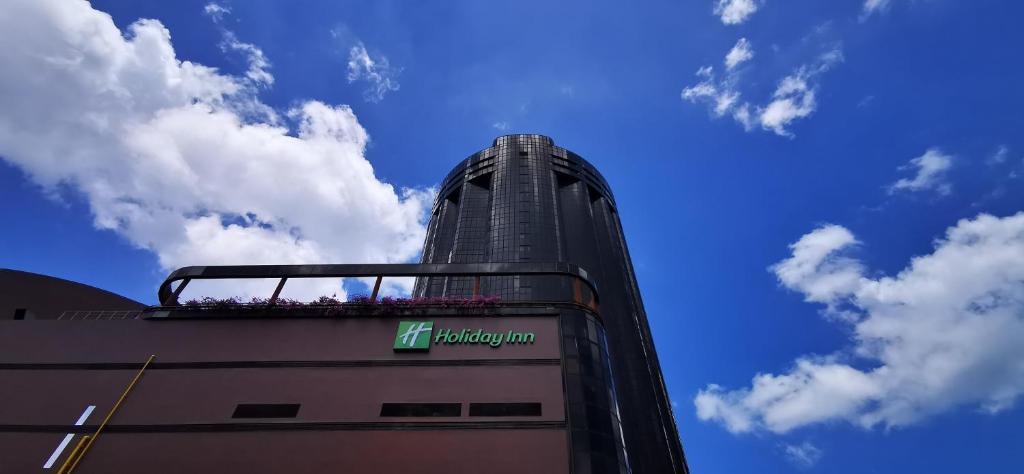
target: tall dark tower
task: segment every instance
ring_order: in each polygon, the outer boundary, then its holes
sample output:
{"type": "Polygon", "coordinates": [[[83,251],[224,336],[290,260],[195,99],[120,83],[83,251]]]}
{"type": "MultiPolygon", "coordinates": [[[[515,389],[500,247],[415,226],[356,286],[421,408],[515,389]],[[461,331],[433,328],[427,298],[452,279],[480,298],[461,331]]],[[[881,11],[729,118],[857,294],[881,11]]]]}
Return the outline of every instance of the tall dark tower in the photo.
{"type": "MultiPolygon", "coordinates": [[[[621,439],[633,474],[688,472],[646,316],[611,190],[601,174],[579,155],[555,145],[552,139],[539,135],[509,135],[496,138],[491,146],[461,161],[445,178],[433,208],[423,252],[422,263],[568,262],[581,266],[597,282],[600,306],[621,426],[621,439]]],[[[546,277],[484,277],[477,288],[471,277],[421,278],[416,282],[416,296],[466,296],[474,293],[500,296],[506,300],[541,300],[566,290],[564,281],[546,277]]],[[[595,467],[590,472],[609,472],[595,467]]]]}

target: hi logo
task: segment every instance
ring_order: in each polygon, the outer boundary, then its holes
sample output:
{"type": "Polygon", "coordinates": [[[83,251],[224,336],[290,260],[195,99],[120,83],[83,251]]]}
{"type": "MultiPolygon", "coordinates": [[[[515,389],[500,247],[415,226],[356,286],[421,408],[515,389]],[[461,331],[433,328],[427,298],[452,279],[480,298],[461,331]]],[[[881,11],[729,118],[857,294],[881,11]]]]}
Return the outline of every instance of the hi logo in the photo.
{"type": "Polygon", "coordinates": [[[425,351],[429,349],[433,325],[433,321],[400,321],[393,347],[395,351],[411,351],[416,350],[425,351]]]}

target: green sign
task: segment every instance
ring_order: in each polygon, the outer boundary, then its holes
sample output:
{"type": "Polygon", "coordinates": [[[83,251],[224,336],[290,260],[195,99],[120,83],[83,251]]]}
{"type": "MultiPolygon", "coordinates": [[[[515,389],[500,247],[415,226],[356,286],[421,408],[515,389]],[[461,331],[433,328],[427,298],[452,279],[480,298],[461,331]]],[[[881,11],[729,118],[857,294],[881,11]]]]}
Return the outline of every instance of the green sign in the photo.
{"type": "Polygon", "coordinates": [[[535,334],[531,332],[517,332],[513,330],[502,332],[489,332],[482,329],[456,329],[444,328],[433,331],[433,321],[401,321],[398,327],[393,347],[395,351],[429,351],[430,343],[451,345],[456,344],[484,344],[494,348],[500,347],[504,344],[533,344],[535,340],[535,334]]]}
{"type": "Polygon", "coordinates": [[[397,351],[408,350],[429,350],[433,321],[400,321],[393,348],[397,351]]]}

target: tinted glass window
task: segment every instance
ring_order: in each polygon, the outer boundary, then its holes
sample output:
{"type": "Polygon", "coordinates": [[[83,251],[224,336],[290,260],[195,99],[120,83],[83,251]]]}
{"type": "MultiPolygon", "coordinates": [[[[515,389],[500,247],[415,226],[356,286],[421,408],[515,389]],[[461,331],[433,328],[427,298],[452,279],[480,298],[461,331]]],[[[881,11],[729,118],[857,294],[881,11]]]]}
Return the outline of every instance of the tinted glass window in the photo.
{"type": "Polygon", "coordinates": [[[238,404],[231,418],[292,418],[296,417],[300,406],[299,404],[238,404]]]}
{"type": "Polygon", "coordinates": [[[461,404],[457,403],[383,403],[381,409],[380,416],[385,417],[457,417],[461,416],[461,404]]]}
{"type": "Polygon", "coordinates": [[[470,403],[469,416],[541,416],[542,412],[541,403],[530,402],[524,403],[470,403]]]}

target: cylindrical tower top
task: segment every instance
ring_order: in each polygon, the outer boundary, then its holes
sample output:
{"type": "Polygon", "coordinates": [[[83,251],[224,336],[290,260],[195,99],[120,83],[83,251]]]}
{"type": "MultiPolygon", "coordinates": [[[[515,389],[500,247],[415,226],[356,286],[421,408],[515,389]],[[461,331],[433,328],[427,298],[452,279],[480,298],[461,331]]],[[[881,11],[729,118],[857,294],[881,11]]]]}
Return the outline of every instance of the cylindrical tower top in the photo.
{"type": "Polygon", "coordinates": [[[582,181],[595,196],[603,197],[614,207],[615,203],[613,194],[606,180],[596,168],[586,160],[574,152],[555,145],[554,140],[544,135],[536,134],[511,134],[497,137],[493,140],[492,145],[471,155],[456,165],[442,181],[433,209],[436,212],[445,199],[449,199],[459,192],[467,181],[492,173],[499,168],[515,165],[520,167],[519,173],[523,173],[523,167],[534,166],[528,174],[539,176],[553,172],[568,179],[582,181]]]}
{"type": "Polygon", "coordinates": [[[549,146],[555,146],[554,140],[547,136],[538,134],[509,134],[500,136],[494,139],[491,147],[496,147],[500,145],[507,145],[521,141],[534,141],[542,143],[549,146]]]}

